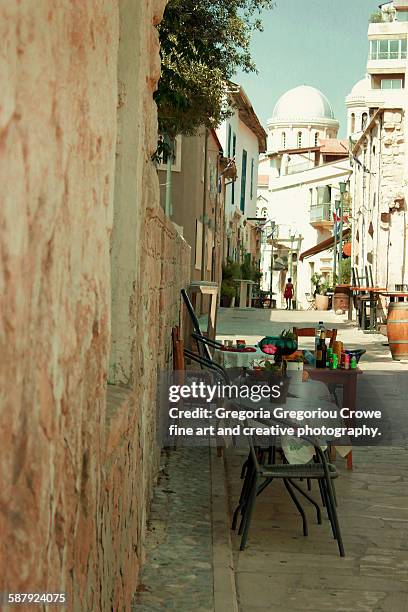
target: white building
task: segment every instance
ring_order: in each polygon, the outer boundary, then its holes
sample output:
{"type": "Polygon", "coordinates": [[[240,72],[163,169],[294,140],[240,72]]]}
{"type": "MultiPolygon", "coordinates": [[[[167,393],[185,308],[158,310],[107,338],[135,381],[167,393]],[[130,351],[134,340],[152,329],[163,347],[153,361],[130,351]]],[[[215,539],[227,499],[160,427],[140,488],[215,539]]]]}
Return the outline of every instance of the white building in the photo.
{"type": "Polygon", "coordinates": [[[230,258],[236,261],[241,261],[246,254],[251,253],[252,258],[256,258],[256,223],[247,219],[256,217],[257,185],[259,155],[266,151],[266,134],[251,104],[242,87],[231,83],[230,98],[232,106],[232,114],[217,130],[217,134],[223,148],[225,157],[234,159],[237,171],[237,180],[228,182],[226,187],[225,200],[225,218],[226,236],[224,252],[224,259],[230,258]]]}
{"type": "Polygon", "coordinates": [[[359,138],[367,126],[369,119],[369,109],[366,102],[367,97],[367,93],[371,88],[371,79],[369,75],[357,82],[346,99],[347,117],[347,135],[355,141],[359,138]]]}
{"type": "Polygon", "coordinates": [[[367,64],[368,76],[363,87],[358,83],[346,100],[348,111],[357,113],[359,108],[367,108],[368,120],[363,130],[353,134],[349,123],[349,134],[355,142],[353,150],[354,173],[351,190],[353,201],[353,219],[352,260],[360,278],[365,282],[367,269],[371,268],[374,282],[391,290],[403,287],[408,288],[408,229],[407,220],[408,151],[407,126],[408,90],[406,86],[407,70],[408,0],[395,0],[381,6],[375,23],[370,23],[368,31],[369,49],[367,64]],[[357,88],[364,100],[360,99],[358,108],[352,104],[353,91],[357,88]]]}
{"type": "Polygon", "coordinates": [[[292,277],[295,287],[297,308],[308,308],[308,295],[313,292],[311,278],[315,272],[321,274],[329,280],[333,269],[333,253],[326,249],[322,251],[321,244],[332,239],[333,235],[335,202],[340,199],[340,182],[348,182],[351,173],[347,141],[336,140],[339,126],[328,99],[317,88],[302,86],[291,90],[283,95],[275,106],[272,117],[268,122],[268,153],[261,158],[258,185],[258,216],[267,218],[261,252],[261,268],[263,272],[263,289],[268,292],[272,286],[279,307],[282,303],[283,289],[288,277],[292,277]],[[312,248],[317,252],[310,254],[312,248]]]}

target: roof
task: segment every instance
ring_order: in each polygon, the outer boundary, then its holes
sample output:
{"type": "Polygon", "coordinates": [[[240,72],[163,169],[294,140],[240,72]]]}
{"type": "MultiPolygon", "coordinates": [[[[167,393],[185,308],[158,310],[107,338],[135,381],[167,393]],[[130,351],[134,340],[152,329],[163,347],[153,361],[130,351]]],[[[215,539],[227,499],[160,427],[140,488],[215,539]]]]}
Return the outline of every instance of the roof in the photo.
{"type": "Polygon", "coordinates": [[[241,86],[233,83],[231,83],[235,88],[229,93],[238,111],[239,119],[257,136],[259,147],[259,152],[262,153],[266,151],[266,145],[267,135],[258,118],[249,99],[241,86]]]}
{"type": "Polygon", "coordinates": [[[290,154],[301,154],[311,152],[319,152],[326,155],[340,155],[347,158],[349,154],[348,144],[348,140],[330,139],[319,139],[319,145],[307,147],[288,149],[283,149],[269,154],[269,157],[273,157],[277,155],[290,154]]]}
{"type": "MultiPolygon", "coordinates": [[[[334,235],[300,254],[299,258],[301,262],[302,261],[307,258],[334,247],[334,235]]],[[[343,239],[348,238],[351,233],[351,228],[346,228],[348,229],[343,230],[343,239]]]]}
{"type": "Polygon", "coordinates": [[[221,153],[222,151],[223,153],[223,148],[220,142],[216,132],[214,128],[211,128],[210,131],[211,134],[221,153]]]}
{"type": "Polygon", "coordinates": [[[349,151],[348,144],[348,139],[343,140],[335,139],[319,139],[320,151],[323,154],[337,155],[341,155],[348,156],[349,151]]]}

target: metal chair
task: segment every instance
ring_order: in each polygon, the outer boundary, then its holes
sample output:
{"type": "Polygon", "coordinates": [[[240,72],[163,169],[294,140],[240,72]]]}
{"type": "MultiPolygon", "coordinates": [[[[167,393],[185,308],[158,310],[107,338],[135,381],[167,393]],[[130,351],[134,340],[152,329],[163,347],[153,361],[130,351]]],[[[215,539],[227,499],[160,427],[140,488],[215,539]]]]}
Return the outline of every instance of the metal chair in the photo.
{"type": "MultiPolygon", "coordinates": [[[[308,441],[315,447],[315,462],[305,464],[265,464],[260,461],[259,447],[254,436],[248,436],[250,451],[241,496],[233,517],[232,529],[236,528],[239,512],[242,516],[239,528],[238,534],[242,535],[240,549],[245,549],[256,499],[274,479],[283,480],[285,487],[302,518],[303,534],[308,536],[308,529],[306,515],[294,491],[295,490],[299,493],[316,508],[317,522],[321,525],[321,514],[320,509],[316,501],[293,480],[297,479],[316,480],[318,483],[323,504],[326,508],[333,535],[337,542],[340,556],[345,557],[344,548],[337,513],[335,495],[332,480],[338,476],[335,466],[327,462],[325,453],[316,439],[301,435],[301,439],[308,441]]],[[[266,421],[256,418],[256,424],[262,423],[269,426],[272,422],[276,424],[287,424],[287,422],[274,419],[266,421]]],[[[296,424],[291,423],[292,427],[296,428],[296,424]]]]}
{"type": "Polygon", "coordinates": [[[305,293],[306,300],[308,305],[307,310],[316,310],[315,298],[314,297],[311,293],[305,293]]]}
{"type": "Polygon", "coordinates": [[[215,340],[211,340],[205,337],[202,332],[196,315],[193,307],[186,291],[182,288],[181,294],[194,331],[191,335],[196,343],[199,355],[212,362],[212,355],[209,347],[219,348],[223,345],[215,340]]]}

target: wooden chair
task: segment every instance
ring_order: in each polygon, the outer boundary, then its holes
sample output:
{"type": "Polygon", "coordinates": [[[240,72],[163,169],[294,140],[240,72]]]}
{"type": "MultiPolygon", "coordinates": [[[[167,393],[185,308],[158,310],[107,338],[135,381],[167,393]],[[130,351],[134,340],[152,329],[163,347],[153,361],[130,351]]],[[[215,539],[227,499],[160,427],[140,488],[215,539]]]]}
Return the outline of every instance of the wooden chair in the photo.
{"type": "MultiPolygon", "coordinates": [[[[293,327],[293,332],[297,341],[299,337],[314,337],[316,332],[315,328],[308,327],[302,328],[293,327]]],[[[330,330],[326,330],[326,337],[331,340],[329,345],[332,349],[337,337],[337,329],[332,329],[330,330]]]]}

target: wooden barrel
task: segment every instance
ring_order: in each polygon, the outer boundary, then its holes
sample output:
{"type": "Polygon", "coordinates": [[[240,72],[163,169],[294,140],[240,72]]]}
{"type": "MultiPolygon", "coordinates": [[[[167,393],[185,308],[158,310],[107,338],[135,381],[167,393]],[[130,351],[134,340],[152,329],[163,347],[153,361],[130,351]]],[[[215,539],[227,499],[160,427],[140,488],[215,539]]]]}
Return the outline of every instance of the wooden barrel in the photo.
{"type": "Polygon", "coordinates": [[[349,307],[349,301],[350,297],[348,292],[335,292],[333,298],[333,310],[335,311],[340,310],[344,311],[348,311],[349,307]]]}
{"type": "Polygon", "coordinates": [[[341,310],[347,312],[349,308],[350,292],[350,285],[337,285],[334,290],[333,303],[333,311],[341,310]]]}
{"type": "Polygon", "coordinates": [[[394,303],[390,303],[388,310],[387,327],[387,335],[392,356],[394,360],[403,360],[408,359],[408,302],[396,302],[394,303]]]}

